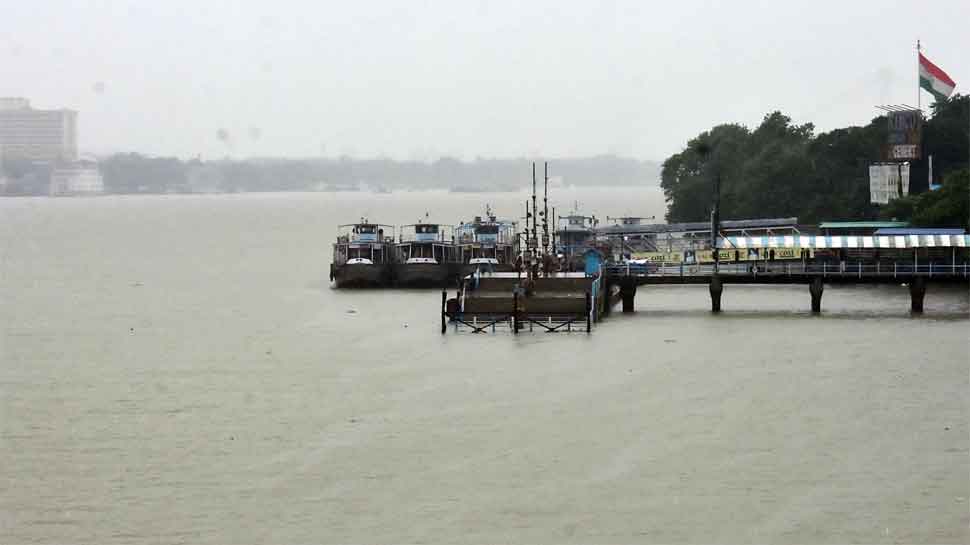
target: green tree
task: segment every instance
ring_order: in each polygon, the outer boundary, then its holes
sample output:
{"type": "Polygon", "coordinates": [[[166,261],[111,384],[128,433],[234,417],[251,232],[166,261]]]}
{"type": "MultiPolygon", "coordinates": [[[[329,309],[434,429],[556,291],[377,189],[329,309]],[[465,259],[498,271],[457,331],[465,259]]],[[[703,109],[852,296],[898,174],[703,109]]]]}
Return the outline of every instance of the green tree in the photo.
{"type": "Polygon", "coordinates": [[[932,227],[959,227],[970,228],[970,169],[965,168],[949,174],[944,180],[941,189],[920,194],[915,203],[912,219],[914,225],[932,227]]]}
{"type": "MultiPolygon", "coordinates": [[[[661,183],[668,204],[667,221],[704,221],[708,219],[712,202],[713,175],[721,174],[722,219],[797,216],[801,222],[812,223],[828,219],[869,219],[894,216],[908,219],[919,212],[919,199],[895,201],[881,210],[870,203],[868,165],[881,160],[887,138],[888,122],[885,116],[875,117],[867,126],[842,128],[815,135],[813,124],[793,124],[790,118],[780,112],[771,112],[753,132],[738,124],[719,125],[690,140],[685,150],[668,158],[663,164],[661,183]],[[709,153],[700,153],[705,148],[711,149],[709,153]]],[[[970,95],[957,95],[934,104],[932,117],[924,123],[923,156],[934,156],[934,172],[941,178],[968,166],[968,149],[970,118],[970,95]]],[[[927,160],[918,160],[911,163],[911,192],[921,194],[926,190],[927,160]]],[[[919,216],[921,221],[938,222],[956,212],[939,203],[930,216],[919,216]]],[[[926,210],[939,199],[948,204],[956,189],[928,197],[923,205],[926,210]]]]}
{"type": "Polygon", "coordinates": [[[662,165],[661,184],[668,206],[667,221],[702,221],[708,219],[713,201],[713,176],[720,174],[722,179],[722,211],[724,202],[732,199],[730,189],[726,187],[726,181],[737,178],[750,134],[747,128],[734,124],[717,126],[689,141],[685,150],[668,158],[662,165]]]}

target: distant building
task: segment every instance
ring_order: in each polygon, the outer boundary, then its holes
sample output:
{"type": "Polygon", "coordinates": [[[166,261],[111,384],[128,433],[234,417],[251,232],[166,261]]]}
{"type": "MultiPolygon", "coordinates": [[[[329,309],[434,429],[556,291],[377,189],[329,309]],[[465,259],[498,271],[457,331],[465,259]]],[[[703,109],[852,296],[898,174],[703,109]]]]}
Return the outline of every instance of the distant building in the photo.
{"type": "Polygon", "coordinates": [[[54,169],[50,176],[50,196],[77,195],[92,195],[104,193],[104,184],[102,176],[96,163],[92,161],[81,161],[67,166],[54,169]]]}
{"type": "Polygon", "coordinates": [[[3,160],[24,160],[56,163],[76,161],[78,157],[77,134],[77,112],[69,109],[47,110],[33,109],[27,99],[16,97],[0,98],[0,148],[3,160]]]}

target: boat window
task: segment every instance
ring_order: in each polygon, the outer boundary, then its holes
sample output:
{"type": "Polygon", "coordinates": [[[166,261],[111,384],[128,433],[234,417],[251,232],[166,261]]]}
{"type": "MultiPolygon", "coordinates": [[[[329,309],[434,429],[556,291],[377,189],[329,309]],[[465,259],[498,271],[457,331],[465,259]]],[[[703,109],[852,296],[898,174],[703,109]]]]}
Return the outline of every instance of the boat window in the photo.
{"type": "Polygon", "coordinates": [[[438,232],[438,225],[432,224],[422,224],[415,226],[415,232],[421,234],[434,234],[438,232]]]}
{"type": "Polygon", "coordinates": [[[350,251],[350,258],[363,258],[370,259],[372,254],[371,249],[369,248],[352,248],[350,251]]]}

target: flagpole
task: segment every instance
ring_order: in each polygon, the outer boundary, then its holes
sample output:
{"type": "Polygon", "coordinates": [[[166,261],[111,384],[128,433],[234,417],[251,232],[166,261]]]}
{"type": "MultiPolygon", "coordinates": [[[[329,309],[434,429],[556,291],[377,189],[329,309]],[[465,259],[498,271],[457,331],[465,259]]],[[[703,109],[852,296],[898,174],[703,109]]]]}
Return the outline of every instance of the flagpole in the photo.
{"type": "Polygon", "coordinates": [[[920,52],[920,41],[918,38],[917,43],[917,100],[918,108],[922,114],[921,106],[920,77],[920,58],[919,60],[920,52]]]}

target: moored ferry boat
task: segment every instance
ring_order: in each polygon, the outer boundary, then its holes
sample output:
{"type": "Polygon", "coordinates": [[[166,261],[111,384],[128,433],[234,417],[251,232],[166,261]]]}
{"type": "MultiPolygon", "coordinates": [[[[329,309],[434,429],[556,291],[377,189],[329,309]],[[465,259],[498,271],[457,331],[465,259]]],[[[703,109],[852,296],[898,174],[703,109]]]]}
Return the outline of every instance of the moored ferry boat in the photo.
{"type": "Polygon", "coordinates": [[[599,224],[595,216],[587,216],[579,212],[577,204],[572,212],[565,216],[560,216],[558,227],[556,231],[557,245],[556,250],[563,260],[566,270],[575,271],[584,270],[585,253],[596,245],[595,227],[599,224]]]}
{"type": "Polygon", "coordinates": [[[337,226],[339,233],[335,244],[330,273],[330,278],[338,288],[351,287],[377,287],[386,286],[391,283],[394,231],[393,226],[373,223],[362,217],[360,223],[337,226]]]}
{"type": "Polygon", "coordinates": [[[486,208],[486,217],[476,216],[472,222],[463,223],[457,227],[457,242],[462,276],[477,272],[511,272],[516,270],[516,258],[518,254],[516,228],[515,222],[497,219],[490,208],[486,208]]]}
{"type": "Polygon", "coordinates": [[[394,247],[395,262],[394,267],[394,280],[396,285],[402,287],[443,287],[453,281],[458,257],[452,233],[448,233],[448,227],[434,223],[418,223],[401,226],[399,238],[394,247]]]}

